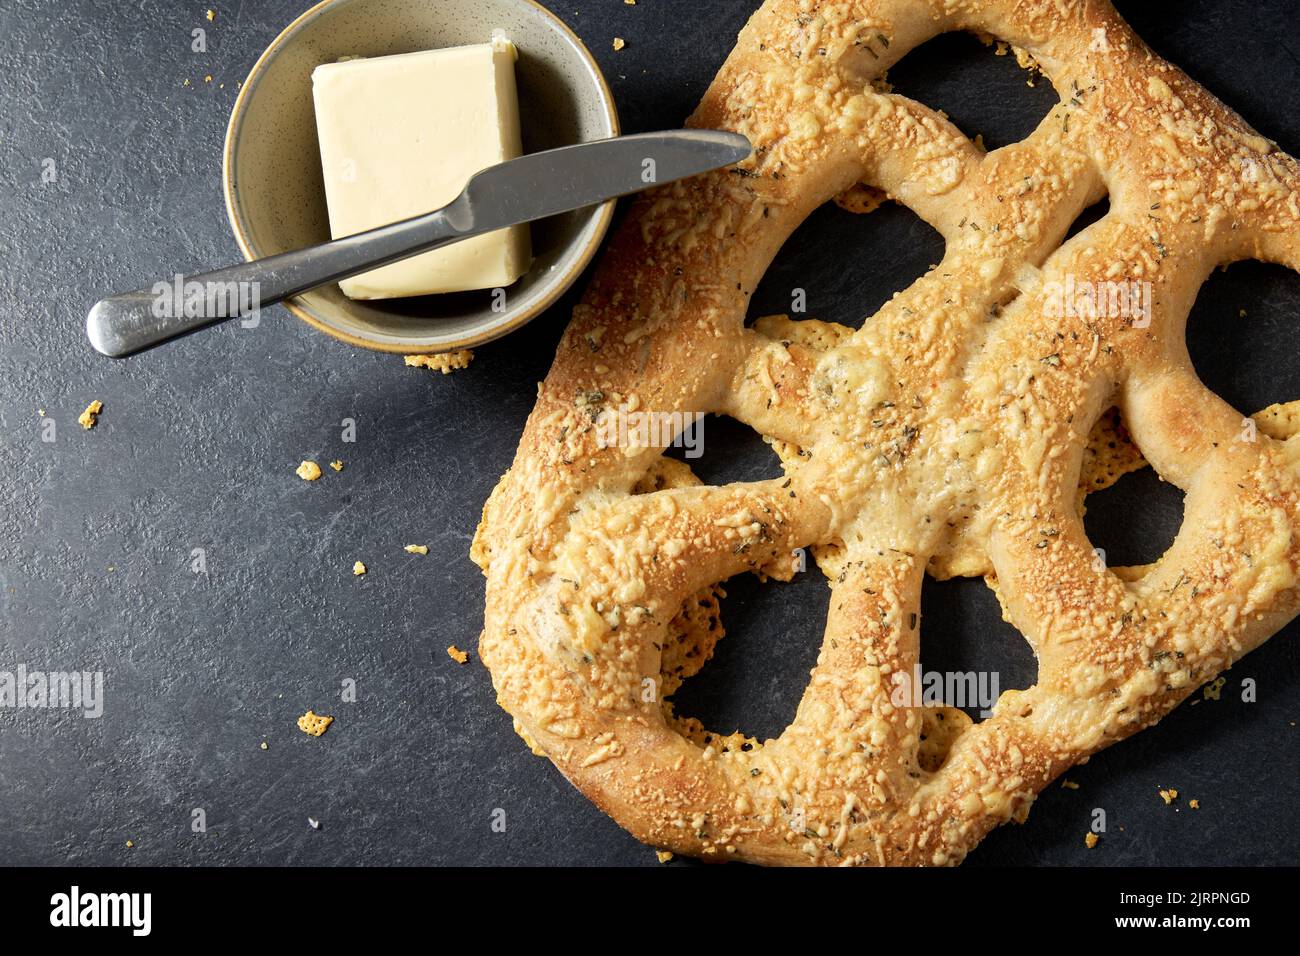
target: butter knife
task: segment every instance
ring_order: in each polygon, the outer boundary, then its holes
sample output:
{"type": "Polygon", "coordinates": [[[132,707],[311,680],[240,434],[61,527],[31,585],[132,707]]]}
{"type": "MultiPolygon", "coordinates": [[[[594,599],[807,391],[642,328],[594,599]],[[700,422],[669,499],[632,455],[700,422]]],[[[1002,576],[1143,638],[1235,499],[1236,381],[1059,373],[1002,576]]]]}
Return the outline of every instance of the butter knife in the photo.
{"type": "Polygon", "coordinates": [[[571,211],[739,162],[751,155],[752,147],[744,135],[715,130],[675,130],[617,137],[535,153],[495,165],[474,175],[457,199],[436,211],[327,243],[231,266],[100,300],[89,310],[86,332],[94,349],[109,357],[123,357],[208,326],[248,314],[252,309],[242,296],[210,296],[198,315],[188,315],[183,291],[196,283],[208,288],[257,283],[257,308],[427,251],[502,228],[571,211]]]}

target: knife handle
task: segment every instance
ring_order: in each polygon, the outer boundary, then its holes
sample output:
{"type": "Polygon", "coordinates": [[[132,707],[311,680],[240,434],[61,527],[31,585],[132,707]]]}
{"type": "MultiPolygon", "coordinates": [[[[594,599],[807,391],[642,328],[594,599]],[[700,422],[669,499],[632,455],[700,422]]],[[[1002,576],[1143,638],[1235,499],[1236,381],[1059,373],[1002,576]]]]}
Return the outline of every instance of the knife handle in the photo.
{"type": "Polygon", "coordinates": [[[124,357],[216,323],[254,315],[261,308],[316,287],[341,280],[476,235],[471,210],[463,195],[440,210],[334,241],[187,277],[179,275],[146,289],[115,295],[96,302],[86,318],[86,332],[95,350],[112,358],[124,357]]]}

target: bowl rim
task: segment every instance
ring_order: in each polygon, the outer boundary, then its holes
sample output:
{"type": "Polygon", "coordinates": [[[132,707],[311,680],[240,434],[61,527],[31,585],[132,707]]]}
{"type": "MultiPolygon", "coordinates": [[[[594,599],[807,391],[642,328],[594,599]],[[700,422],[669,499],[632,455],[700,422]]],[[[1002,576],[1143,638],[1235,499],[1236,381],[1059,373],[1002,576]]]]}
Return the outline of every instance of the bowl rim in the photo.
{"type": "MultiPolygon", "coordinates": [[[[298,295],[282,302],[288,311],[312,327],[350,345],[393,354],[440,353],[479,346],[507,335],[531,321],[555,303],[572,285],[591,262],[606,236],[614,214],[617,200],[611,200],[599,206],[594,228],[579,255],[564,271],[548,279],[550,285],[537,301],[502,325],[465,335],[449,343],[433,346],[412,341],[405,343],[366,338],[340,329],[310,311],[298,295]]],[[[242,255],[248,262],[258,258],[241,218],[234,180],[234,161],[236,133],[247,105],[267,66],[280,50],[305,24],[321,15],[326,8],[360,0],[320,0],[287,25],[261,53],[243,82],[232,109],[223,144],[222,185],[227,217],[242,255]]],[[[566,36],[594,78],[611,136],[621,135],[621,126],[613,93],[596,60],[576,32],[555,13],[535,0],[511,0],[534,8],[551,27],[566,36]]]]}

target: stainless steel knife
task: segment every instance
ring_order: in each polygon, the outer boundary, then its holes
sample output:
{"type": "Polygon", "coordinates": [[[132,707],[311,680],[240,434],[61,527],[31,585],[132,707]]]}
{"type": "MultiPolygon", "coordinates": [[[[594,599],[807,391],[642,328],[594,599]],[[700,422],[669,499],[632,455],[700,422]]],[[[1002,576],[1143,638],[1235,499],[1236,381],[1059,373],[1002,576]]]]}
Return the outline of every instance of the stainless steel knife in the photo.
{"type": "Polygon", "coordinates": [[[258,283],[258,307],[273,304],[296,294],[449,244],[510,226],[578,209],[742,161],[751,154],[751,143],[741,134],[709,130],[676,130],[611,138],[532,154],[487,168],[473,176],[458,198],[439,210],[328,243],[162,283],[148,289],[116,295],[97,302],[87,315],[86,332],[94,348],[109,357],[124,357],[201,328],[247,314],[251,309],[236,296],[216,298],[215,307],[187,316],[184,301],[162,301],[182,297],[184,288],[199,284],[258,283]],[[646,159],[653,159],[653,175],[648,175],[646,159]]]}

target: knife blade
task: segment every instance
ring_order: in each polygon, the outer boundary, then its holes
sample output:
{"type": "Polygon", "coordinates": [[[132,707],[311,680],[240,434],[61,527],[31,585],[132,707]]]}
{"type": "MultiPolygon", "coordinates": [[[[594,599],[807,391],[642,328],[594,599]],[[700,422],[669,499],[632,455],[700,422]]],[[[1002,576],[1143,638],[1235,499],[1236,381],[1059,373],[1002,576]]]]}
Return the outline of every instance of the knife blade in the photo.
{"type": "Polygon", "coordinates": [[[475,229],[485,232],[595,204],[742,161],[752,152],[749,140],[740,134],[713,130],[680,130],[624,136],[537,153],[490,167],[473,176],[456,203],[463,202],[475,229]]]}
{"type": "Polygon", "coordinates": [[[155,284],[149,288],[104,298],[91,307],[86,323],[87,336],[96,350],[110,357],[123,357],[216,323],[233,319],[316,287],[498,229],[590,206],[743,161],[753,149],[741,134],[711,130],[673,130],[594,141],[531,154],[493,166],[472,175],[461,195],[439,210],[320,245],[155,284]],[[215,295],[193,297],[186,290],[244,288],[254,283],[259,292],[252,307],[245,296],[215,295]]]}

